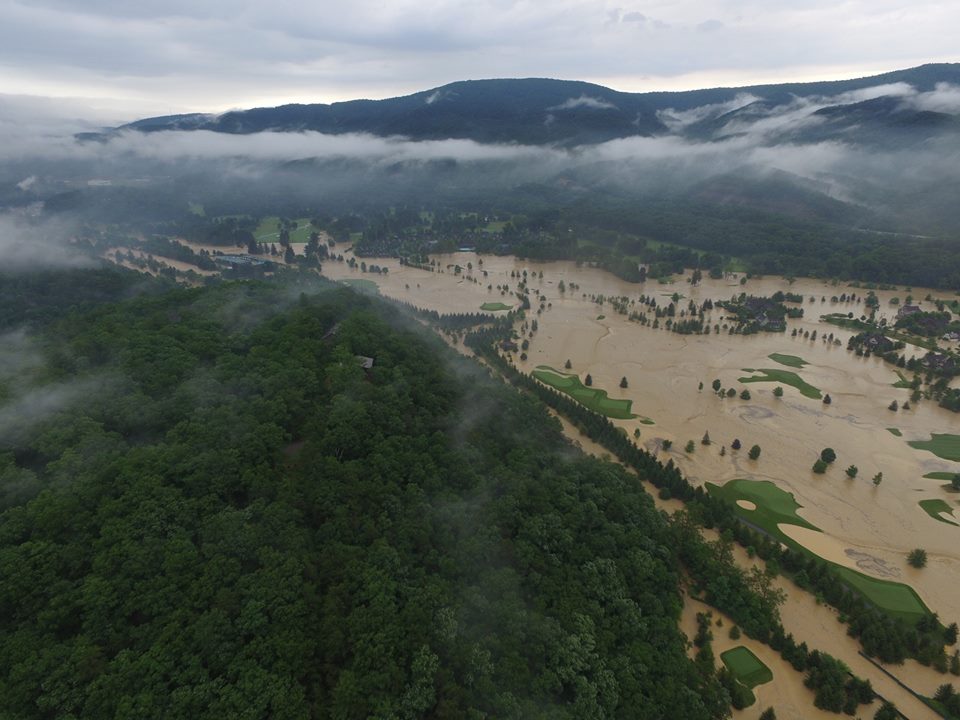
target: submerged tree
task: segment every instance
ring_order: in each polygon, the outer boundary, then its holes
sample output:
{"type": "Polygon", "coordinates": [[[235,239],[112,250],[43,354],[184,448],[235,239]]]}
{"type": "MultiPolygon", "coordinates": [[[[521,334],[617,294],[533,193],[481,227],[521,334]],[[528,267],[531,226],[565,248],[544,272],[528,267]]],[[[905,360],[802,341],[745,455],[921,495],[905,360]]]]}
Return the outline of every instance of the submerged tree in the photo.
{"type": "Polygon", "coordinates": [[[907,560],[910,565],[915,568],[922,568],[926,566],[927,562],[927,554],[925,550],[921,548],[916,548],[909,553],[907,560]]]}
{"type": "Polygon", "coordinates": [[[753,445],[749,451],[748,455],[751,460],[757,460],[761,453],[761,449],[759,445],[753,445]]]}

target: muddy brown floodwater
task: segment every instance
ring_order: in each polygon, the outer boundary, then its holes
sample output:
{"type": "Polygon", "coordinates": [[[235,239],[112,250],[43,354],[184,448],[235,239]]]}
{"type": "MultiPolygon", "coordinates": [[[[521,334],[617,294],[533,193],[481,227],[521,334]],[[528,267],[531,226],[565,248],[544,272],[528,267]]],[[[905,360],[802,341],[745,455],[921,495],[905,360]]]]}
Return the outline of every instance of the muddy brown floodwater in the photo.
{"type": "MultiPolygon", "coordinates": [[[[389,274],[374,276],[335,262],[324,263],[323,274],[333,279],[366,279],[375,281],[384,295],[443,313],[478,312],[485,301],[517,305],[514,292],[525,269],[534,309],[538,291],[550,305],[538,316],[539,331],[531,338],[527,361],[512,358],[519,369],[528,373],[541,364],[560,368],[569,359],[573,373],[592,375],[594,387],[633,401],[634,412],[655,420],[654,426],[634,420],[614,421],[632,435],[637,428],[646,447],[659,448],[661,439],[674,441],[670,451],[659,450],[660,459],[672,458],[694,484],[722,483],[735,478],[768,480],[794,495],[802,507],[799,514],[824,532],[817,533],[786,527],[794,539],[824,557],[875,576],[909,583],[946,624],[960,619],[960,527],[935,521],[917,505],[921,499],[942,498],[953,505],[957,500],[941,488],[942,482],[922,478],[930,471],[960,471],[960,465],[909,447],[907,440],[928,439],[932,433],[960,432],[960,417],[924,400],[907,411],[892,412],[887,407],[894,398],[902,405],[909,391],[892,387],[898,379],[892,366],[877,358],[862,359],[845,349],[852,332],[817,321],[827,312],[865,312],[862,303],[833,303],[830,298],[841,293],[865,295],[864,290],[804,278],[791,283],[783,278],[705,280],[695,287],[681,277],[672,283],[629,284],[606,272],[568,262],[537,263],[513,258],[457,253],[436,257],[438,272],[406,267],[391,259],[375,259],[389,274]],[[680,302],[728,299],[739,292],[768,296],[779,290],[803,294],[805,318],[788,321],[787,333],[680,335],[639,325],[590,296],[653,296],[664,306],[675,292],[684,297],[680,302]],[[747,369],[777,368],[794,372],[832,398],[830,406],[785,385],[782,398],[773,396],[775,383],[740,383],[747,369]],[[830,446],[838,457],[823,476],[810,471],[821,449],[830,446]],[[921,572],[906,565],[906,554],[918,546],[927,549],[929,565],[921,572]],[[795,355],[809,363],[800,369],[782,366],[769,358],[772,353],[795,355]],[[737,390],[737,398],[720,399],[710,389],[714,379],[737,390]],[[762,450],[759,460],[749,460],[745,450],[756,443],[762,450]],[[842,470],[855,464],[860,472],[850,480],[842,470]],[[734,452],[728,445],[737,437],[745,448],[734,452]],[[750,388],[751,400],[738,399],[743,388],[750,388]],[[693,453],[682,451],[688,440],[696,441],[693,453]],[[713,445],[699,444],[705,432],[709,432],[713,445]],[[816,330],[818,340],[803,339],[802,334],[816,330]],[[870,479],[882,471],[882,483],[875,487],[870,479]],[[832,332],[840,346],[823,341],[832,332]],[[623,376],[629,387],[618,387],[623,376]],[[887,428],[898,428],[901,438],[887,428]]],[[[896,309],[888,300],[910,294],[924,307],[933,307],[925,296],[948,297],[943,291],[903,289],[878,292],[881,316],[894,320],[896,309]]],[[[928,694],[942,677],[914,663],[893,673],[908,675],[928,694]]],[[[709,317],[709,324],[723,323],[723,312],[717,308],[709,317]]],[[[856,647],[852,642],[843,647],[845,661],[856,647]]],[[[846,638],[834,619],[830,633],[846,638]]],[[[908,345],[907,354],[923,355],[925,351],[908,345]]]]}

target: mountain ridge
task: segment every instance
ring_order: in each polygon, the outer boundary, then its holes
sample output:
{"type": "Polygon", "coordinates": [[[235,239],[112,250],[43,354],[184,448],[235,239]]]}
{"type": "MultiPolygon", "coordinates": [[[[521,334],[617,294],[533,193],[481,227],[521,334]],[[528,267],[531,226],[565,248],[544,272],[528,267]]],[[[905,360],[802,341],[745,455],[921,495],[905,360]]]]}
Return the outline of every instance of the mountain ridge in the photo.
{"type": "Polygon", "coordinates": [[[871,113],[862,103],[882,97],[895,99],[919,93],[931,93],[944,84],[960,86],[960,63],[938,63],[846,80],[708,88],[696,90],[630,93],[583,81],[546,78],[507,78],[458,81],[403,96],[378,100],[361,99],[329,103],[298,103],[229,111],[218,115],[198,113],[146,118],[115,128],[109,132],[181,130],[204,130],[232,134],[312,131],[331,134],[364,133],[382,137],[399,136],[414,140],[464,139],[487,143],[575,146],[595,144],[619,138],[686,134],[684,121],[674,122],[678,114],[700,111],[705,118],[716,118],[739,109],[725,106],[748,98],[771,113],[801,101],[823,103],[810,114],[828,109],[834,135],[864,124],[916,126],[923,139],[939,132],[957,130],[956,123],[943,122],[928,111],[903,107],[903,103],[876,103],[871,113]],[[855,94],[873,89],[882,94],[862,98],[855,94]]]}

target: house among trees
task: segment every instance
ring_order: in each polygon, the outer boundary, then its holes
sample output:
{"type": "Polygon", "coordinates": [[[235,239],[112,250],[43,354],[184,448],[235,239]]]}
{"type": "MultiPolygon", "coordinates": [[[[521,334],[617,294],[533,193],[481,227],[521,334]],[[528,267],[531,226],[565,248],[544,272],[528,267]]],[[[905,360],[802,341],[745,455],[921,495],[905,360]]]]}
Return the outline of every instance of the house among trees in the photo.
{"type": "Polygon", "coordinates": [[[897,317],[898,320],[915,314],[921,312],[921,307],[914,305],[905,304],[898,310],[897,317]]]}
{"type": "Polygon", "coordinates": [[[960,367],[958,367],[957,360],[952,356],[946,353],[928,352],[921,360],[921,365],[926,368],[943,375],[950,376],[960,374],[960,367]]]}
{"type": "Polygon", "coordinates": [[[882,355],[895,349],[895,344],[891,339],[880,333],[870,333],[869,332],[852,337],[849,345],[862,347],[873,353],[882,355]]]}
{"type": "Polygon", "coordinates": [[[369,370],[373,368],[374,364],[374,358],[368,357],[367,356],[357,355],[355,357],[359,364],[361,368],[365,370],[369,370]]]}

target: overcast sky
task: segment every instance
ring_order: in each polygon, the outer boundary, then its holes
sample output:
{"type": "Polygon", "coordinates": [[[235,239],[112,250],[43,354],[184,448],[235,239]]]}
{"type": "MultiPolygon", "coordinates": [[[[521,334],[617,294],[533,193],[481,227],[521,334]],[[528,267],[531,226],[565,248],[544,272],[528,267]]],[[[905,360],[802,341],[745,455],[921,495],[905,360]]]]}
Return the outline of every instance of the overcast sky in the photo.
{"type": "Polygon", "coordinates": [[[955,29],[960,28],[959,0],[619,0],[338,0],[0,0],[0,94],[84,98],[84,103],[64,105],[113,120],[188,110],[215,112],[230,108],[396,96],[462,79],[535,76],[587,80],[630,91],[853,77],[931,62],[960,61],[955,29]]]}

